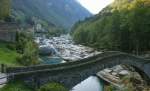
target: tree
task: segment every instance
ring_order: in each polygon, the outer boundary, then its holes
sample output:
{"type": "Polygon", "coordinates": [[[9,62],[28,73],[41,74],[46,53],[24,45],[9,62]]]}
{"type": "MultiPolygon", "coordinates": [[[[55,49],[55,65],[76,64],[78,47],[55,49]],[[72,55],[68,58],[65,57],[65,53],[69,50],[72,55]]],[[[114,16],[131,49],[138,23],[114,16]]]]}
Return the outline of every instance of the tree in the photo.
{"type": "Polygon", "coordinates": [[[38,46],[31,41],[28,41],[25,45],[24,53],[23,54],[20,60],[19,61],[20,63],[26,66],[33,65],[39,64],[37,63],[39,62],[38,59],[39,61],[38,57],[39,59],[38,54],[38,50],[36,49],[37,47],[38,46]]]}
{"type": "Polygon", "coordinates": [[[16,48],[18,53],[22,54],[21,55],[18,59],[18,62],[22,64],[23,65],[27,66],[31,65],[35,65],[39,63],[38,58],[39,58],[38,55],[39,55],[38,52],[38,47],[36,43],[34,42],[30,33],[22,32],[18,32],[17,35],[16,48]]]}
{"type": "Polygon", "coordinates": [[[144,51],[150,50],[150,25],[150,1],[148,0],[114,0],[116,1],[112,4],[108,6],[97,15],[94,17],[83,22],[78,22],[73,28],[74,30],[73,35],[74,39],[77,43],[81,43],[87,45],[87,46],[91,46],[95,48],[101,49],[114,50],[118,50],[128,52],[133,52],[137,54],[138,54],[144,51]]]}
{"type": "Polygon", "coordinates": [[[8,20],[6,19],[10,17],[10,11],[11,7],[10,2],[11,4],[10,0],[1,0],[0,3],[0,21],[1,19],[4,20],[8,20]]]}

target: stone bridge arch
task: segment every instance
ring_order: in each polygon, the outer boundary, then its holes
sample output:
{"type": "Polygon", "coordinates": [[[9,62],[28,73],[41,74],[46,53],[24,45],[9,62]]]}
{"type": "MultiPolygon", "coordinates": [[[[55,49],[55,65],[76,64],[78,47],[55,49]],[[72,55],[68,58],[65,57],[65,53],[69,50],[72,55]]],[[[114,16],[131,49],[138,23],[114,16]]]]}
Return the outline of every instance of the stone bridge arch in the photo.
{"type": "Polygon", "coordinates": [[[140,58],[135,56],[124,53],[118,52],[106,52],[89,58],[84,59],[79,61],[61,64],[55,65],[44,65],[33,67],[18,67],[14,68],[10,67],[7,69],[7,72],[14,75],[10,76],[10,79],[23,79],[29,82],[38,84],[37,85],[37,86],[42,85],[48,82],[57,82],[65,85],[66,87],[71,88],[76,85],[90,76],[94,75],[98,72],[106,68],[109,68],[121,64],[130,65],[137,69],[137,70],[146,81],[150,84],[150,61],[145,59],[140,58]]]}

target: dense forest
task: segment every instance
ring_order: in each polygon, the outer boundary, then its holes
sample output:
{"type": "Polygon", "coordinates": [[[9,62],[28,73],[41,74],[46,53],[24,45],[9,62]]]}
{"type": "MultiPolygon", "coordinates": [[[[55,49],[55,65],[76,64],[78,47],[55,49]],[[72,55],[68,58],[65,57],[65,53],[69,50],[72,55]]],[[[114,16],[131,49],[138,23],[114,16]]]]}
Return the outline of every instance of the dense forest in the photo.
{"type": "Polygon", "coordinates": [[[72,33],[74,40],[78,43],[79,43],[93,47],[97,49],[106,50],[118,50],[135,53],[146,51],[148,51],[150,48],[150,1],[148,0],[115,0],[114,2],[105,8],[98,14],[93,17],[88,19],[84,21],[79,21],[81,22],[76,23],[72,29],[72,33]]]}

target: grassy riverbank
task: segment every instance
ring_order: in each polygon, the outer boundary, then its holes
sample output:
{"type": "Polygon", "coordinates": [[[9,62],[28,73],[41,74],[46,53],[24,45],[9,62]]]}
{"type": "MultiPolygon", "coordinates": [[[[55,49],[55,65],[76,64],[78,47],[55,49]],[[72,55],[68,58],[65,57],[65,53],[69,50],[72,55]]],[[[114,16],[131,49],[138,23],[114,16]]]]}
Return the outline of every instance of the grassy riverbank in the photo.
{"type": "Polygon", "coordinates": [[[1,87],[0,91],[70,91],[63,86],[57,83],[49,83],[45,85],[41,86],[41,88],[37,89],[33,89],[27,86],[27,84],[26,86],[24,82],[18,81],[13,82],[9,83],[2,88],[1,87]]]}
{"type": "Polygon", "coordinates": [[[33,90],[28,87],[22,82],[17,81],[17,82],[8,83],[7,85],[0,89],[0,91],[35,91],[33,90]]]}
{"type": "Polygon", "coordinates": [[[4,42],[0,42],[0,64],[4,64],[14,66],[19,65],[19,64],[16,59],[18,59],[16,58],[20,55],[15,51],[17,50],[13,49],[13,46],[15,45],[8,43],[4,42]]]}

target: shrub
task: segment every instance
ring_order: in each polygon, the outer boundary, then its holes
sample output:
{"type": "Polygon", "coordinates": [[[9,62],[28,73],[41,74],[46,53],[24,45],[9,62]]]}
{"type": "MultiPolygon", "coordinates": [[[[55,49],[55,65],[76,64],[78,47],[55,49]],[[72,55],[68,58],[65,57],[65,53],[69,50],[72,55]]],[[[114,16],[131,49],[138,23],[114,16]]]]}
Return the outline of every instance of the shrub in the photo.
{"type": "Polygon", "coordinates": [[[16,49],[16,45],[14,44],[10,44],[12,43],[8,44],[7,43],[7,48],[11,50],[15,50],[16,49]]]}
{"type": "Polygon", "coordinates": [[[67,89],[63,86],[57,83],[50,83],[45,85],[44,85],[38,90],[41,91],[70,91],[67,89]]]}
{"type": "Polygon", "coordinates": [[[18,32],[17,37],[16,48],[18,53],[22,54],[21,55],[21,56],[17,58],[19,59],[17,59],[20,64],[26,66],[35,65],[39,63],[38,58],[39,60],[38,53],[38,48],[37,44],[33,41],[32,36],[29,32],[29,34],[25,32],[18,32]]]}
{"type": "Polygon", "coordinates": [[[29,88],[22,82],[13,82],[9,83],[5,86],[2,88],[0,88],[0,91],[33,91],[33,90],[29,88]]]}

